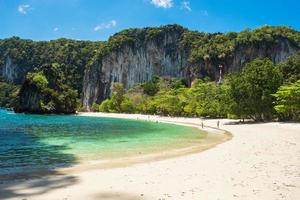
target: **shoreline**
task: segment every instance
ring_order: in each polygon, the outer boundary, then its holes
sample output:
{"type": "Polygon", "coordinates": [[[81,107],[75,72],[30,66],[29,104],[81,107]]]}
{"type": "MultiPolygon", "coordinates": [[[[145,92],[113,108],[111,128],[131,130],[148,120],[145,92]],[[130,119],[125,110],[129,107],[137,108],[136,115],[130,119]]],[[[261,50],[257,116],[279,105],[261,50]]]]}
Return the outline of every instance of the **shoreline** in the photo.
{"type": "MultiPolygon", "coordinates": [[[[0,199],[17,200],[21,199],[36,200],[79,200],[83,199],[90,200],[167,200],[215,200],[219,199],[226,200],[278,199],[297,200],[300,195],[300,123],[280,123],[276,122],[252,124],[237,124],[237,120],[220,119],[222,120],[205,120],[205,125],[215,127],[217,122],[220,121],[220,128],[232,133],[232,139],[200,153],[196,153],[153,162],[145,162],[118,168],[99,169],[74,172],[67,175],[58,175],[44,176],[38,179],[20,180],[8,183],[0,184],[0,199]]],[[[200,124],[202,120],[193,118],[177,118],[159,117],[165,120],[179,121],[200,124]]],[[[129,116],[133,118],[137,115],[129,116]]]]}
{"type": "Polygon", "coordinates": [[[173,158],[185,156],[191,154],[201,153],[202,152],[215,147],[218,145],[231,140],[233,136],[230,132],[209,126],[205,126],[201,129],[201,125],[196,123],[184,122],[178,118],[174,118],[150,115],[136,114],[103,113],[89,112],[85,112],[83,113],[78,113],[77,117],[78,116],[94,117],[115,118],[125,119],[138,120],[146,121],[155,123],[165,123],[196,128],[206,133],[206,137],[202,138],[200,143],[186,147],[182,148],[177,148],[167,149],[160,152],[150,153],[146,153],[145,155],[131,156],[123,158],[112,159],[106,160],[94,160],[90,162],[85,162],[73,167],[69,168],[57,169],[58,172],[67,174],[80,172],[85,170],[89,170],[106,169],[128,167],[137,164],[160,161],[173,158]]]}
{"type": "Polygon", "coordinates": [[[26,179],[37,178],[48,175],[68,175],[85,171],[94,170],[104,169],[119,168],[131,166],[136,164],[140,164],[149,162],[153,162],[185,156],[191,154],[196,154],[214,147],[220,144],[228,141],[232,139],[232,135],[227,131],[219,129],[212,127],[205,126],[202,128],[200,124],[194,123],[184,122],[175,118],[173,118],[178,120],[173,120],[169,117],[164,117],[151,115],[133,114],[102,113],[85,112],[83,113],[79,113],[75,116],[97,117],[114,118],[136,120],[148,121],[154,123],[165,123],[196,128],[204,132],[205,132],[205,137],[201,139],[200,143],[194,144],[187,147],[182,147],[166,149],[162,151],[146,153],[142,155],[133,155],[120,158],[115,158],[99,160],[80,161],[72,166],[68,167],[63,167],[51,170],[51,168],[47,169],[38,170],[30,172],[6,174],[1,174],[0,181],[8,182],[12,180],[21,179],[26,179]]]}

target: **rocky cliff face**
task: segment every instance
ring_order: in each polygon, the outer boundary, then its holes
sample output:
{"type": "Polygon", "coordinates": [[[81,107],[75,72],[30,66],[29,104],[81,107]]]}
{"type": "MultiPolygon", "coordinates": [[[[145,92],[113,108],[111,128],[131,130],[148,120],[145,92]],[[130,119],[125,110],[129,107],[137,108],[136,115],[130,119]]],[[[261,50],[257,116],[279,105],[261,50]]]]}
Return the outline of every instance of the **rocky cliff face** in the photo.
{"type": "Polygon", "coordinates": [[[103,56],[103,58],[94,63],[86,72],[84,80],[82,104],[88,111],[92,104],[96,102],[98,103],[110,96],[111,92],[110,88],[113,82],[122,82],[125,88],[129,88],[138,83],[151,79],[153,75],[174,77],[181,78],[186,77],[187,73],[188,55],[184,48],[180,46],[179,41],[182,36],[182,32],[178,31],[178,32],[165,33],[160,40],[154,39],[147,41],[148,42],[142,41],[137,42],[132,45],[125,45],[121,48],[113,51],[103,56]]]}
{"type": "Polygon", "coordinates": [[[228,63],[226,64],[227,70],[228,73],[233,72],[240,71],[242,67],[246,63],[256,58],[269,58],[274,62],[272,63],[277,64],[284,60],[288,57],[294,54],[300,50],[300,49],[297,45],[292,43],[292,42],[285,38],[279,37],[273,42],[267,43],[269,42],[262,42],[258,44],[245,45],[245,46],[241,45],[236,48],[232,57],[228,59],[228,63]]]}
{"type": "Polygon", "coordinates": [[[246,63],[256,58],[270,58],[276,64],[284,60],[289,56],[300,50],[298,46],[285,38],[279,38],[271,43],[264,42],[253,44],[240,45],[236,47],[232,54],[221,59],[205,61],[205,60],[192,64],[188,62],[189,52],[182,47],[179,43],[182,36],[181,33],[166,33],[160,41],[153,40],[146,43],[136,43],[132,46],[127,44],[120,49],[110,52],[101,59],[97,60],[86,72],[83,85],[82,105],[88,111],[93,103],[99,103],[110,96],[111,92],[110,88],[113,82],[120,82],[124,84],[125,88],[129,88],[136,84],[151,79],[152,75],[167,76],[186,79],[190,83],[193,79],[207,76],[217,80],[219,77],[219,64],[223,65],[224,73],[240,71],[246,63]]]}
{"type": "Polygon", "coordinates": [[[41,110],[40,104],[41,96],[37,91],[38,91],[38,88],[35,86],[29,83],[29,81],[25,81],[22,88],[21,87],[20,93],[19,104],[14,108],[15,112],[21,113],[23,112],[38,113],[42,113],[41,110]]]}
{"type": "Polygon", "coordinates": [[[28,71],[32,70],[33,67],[31,66],[25,66],[18,64],[14,63],[13,59],[11,59],[8,55],[3,66],[0,66],[0,77],[1,77],[6,80],[12,82],[16,84],[21,84],[25,79],[25,77],[28,72],[28,71]]]}

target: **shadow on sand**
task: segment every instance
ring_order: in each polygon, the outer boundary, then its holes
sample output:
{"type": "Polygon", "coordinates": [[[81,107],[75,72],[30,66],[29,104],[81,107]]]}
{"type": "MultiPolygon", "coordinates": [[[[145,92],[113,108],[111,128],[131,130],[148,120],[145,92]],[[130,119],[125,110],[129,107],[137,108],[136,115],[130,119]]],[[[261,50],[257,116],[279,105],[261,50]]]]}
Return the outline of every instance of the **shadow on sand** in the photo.
{"type": "Polygon", "coordinates": [[[29,180],[27,179],[15,180],[3,183],[0,184],[0,199],[7,199],[14,198],[25,199],[28,197],[32,197],[38,195],[44,194],[53,190],[66,187],[74,184],[78,182],[77,178],[73,176],[47,176],[37,179],[33,179],[29,180]]]}
{"type": "Polygon", "coordinates": [[[278,120],[270,121],[272,120],[268,121],[261,121],[247,120],[243,121],[241,120],[237,120],[235,121],[225,122],[224,125],[245,125],[260,124],[265,124],[274,122],[278,122],[280,124],[299,124],[299,122],[295,121],[276,121],[278,120]]]}
{"type": "Polygon", "coordinates": [[[244,120],[246,121],[238,120],[237,120],[235,121],[226,122],[222,125],[244,125],[259,124],[268,123],[263,121],[262,122],[250,120],[244,120]]]}

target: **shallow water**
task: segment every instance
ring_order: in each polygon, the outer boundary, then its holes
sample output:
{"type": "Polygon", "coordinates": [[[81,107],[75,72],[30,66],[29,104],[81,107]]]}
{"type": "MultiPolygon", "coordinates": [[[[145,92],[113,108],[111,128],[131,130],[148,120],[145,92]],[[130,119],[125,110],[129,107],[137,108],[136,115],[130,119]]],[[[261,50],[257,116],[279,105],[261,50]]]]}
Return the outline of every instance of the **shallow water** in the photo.
{"type": "Polygon", "coordinates": [[[177,148],[187,147],[199,142],[204,135],[199,129],[169,124],[132,120],[108,118],[103,118],[76,116],[48,115],[32,115],[18,114],[0,109],[0,174],[4,174],[28,171],[39,169],[62,167],[71,166],[79,162],[85,161],[118,158],[140,154],[147,154],[177,148]]]}

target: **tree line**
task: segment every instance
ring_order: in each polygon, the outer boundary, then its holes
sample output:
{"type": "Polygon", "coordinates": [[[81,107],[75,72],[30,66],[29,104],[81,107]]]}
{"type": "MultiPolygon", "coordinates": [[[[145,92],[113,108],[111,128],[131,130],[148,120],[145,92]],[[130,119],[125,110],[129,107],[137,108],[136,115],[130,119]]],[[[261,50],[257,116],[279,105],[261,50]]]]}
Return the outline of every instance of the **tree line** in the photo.
{"type": "Polygon", "coordinates": [[[114,83],[112,86],[112,94],[111,98],[104,101],[99,105],[95,103],[92,107],[93,111],[127,113],[135,113],[165,115],[176,116],[202,117],[219,118],[223,117],[236,118],[250,118],[256,121],[261,121],[277,119],[282,120],[300,120],[300,53],[289,57],[286,61],[274,66],[270,59],[256,59],[246,65],[241,72],[230,74],[225,77],[224,83],[220,84],[208,79],[197,79],[193,81],[190,87],[186,85],[184,80],[181,80],[167,77],[161,78],[154,76],[152,80],[141,83],[126,91],[121,83],[114,83]]]}

